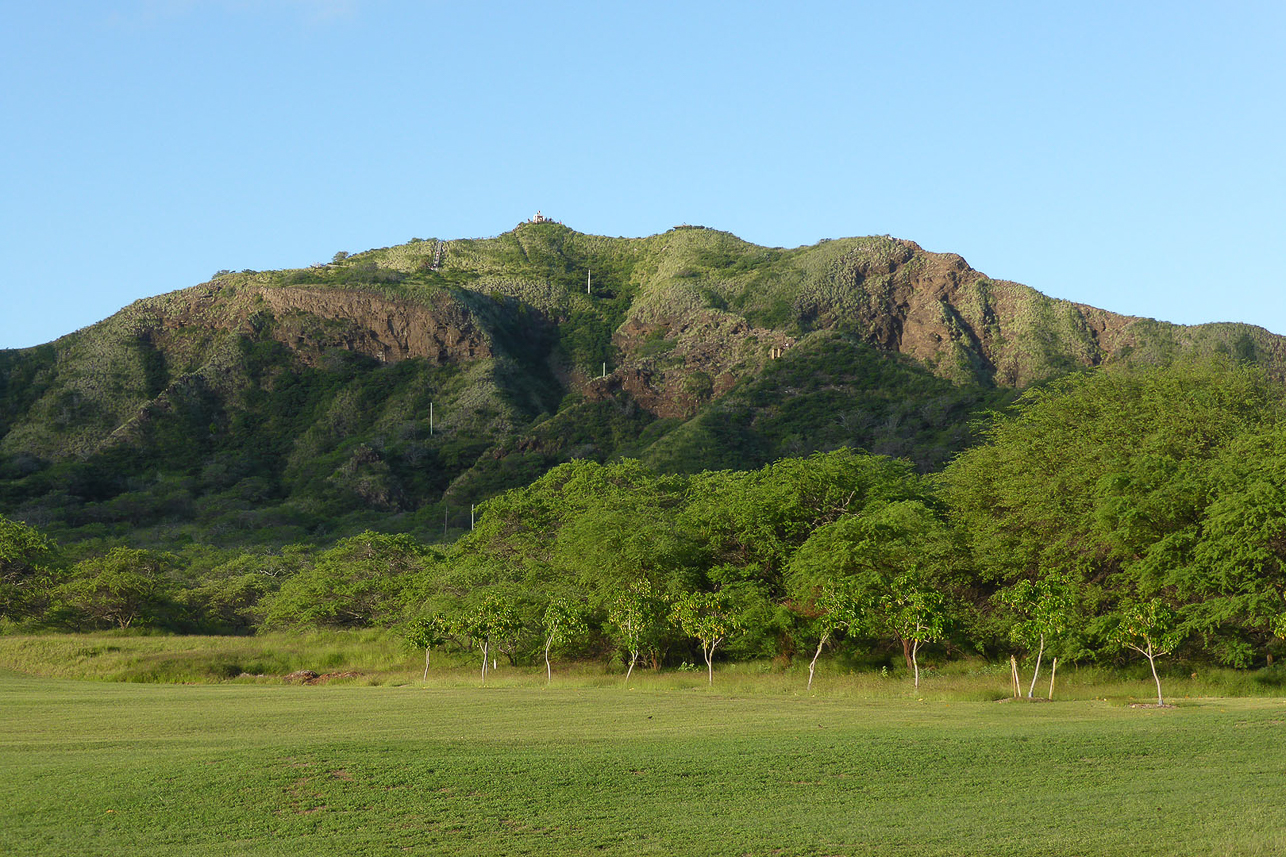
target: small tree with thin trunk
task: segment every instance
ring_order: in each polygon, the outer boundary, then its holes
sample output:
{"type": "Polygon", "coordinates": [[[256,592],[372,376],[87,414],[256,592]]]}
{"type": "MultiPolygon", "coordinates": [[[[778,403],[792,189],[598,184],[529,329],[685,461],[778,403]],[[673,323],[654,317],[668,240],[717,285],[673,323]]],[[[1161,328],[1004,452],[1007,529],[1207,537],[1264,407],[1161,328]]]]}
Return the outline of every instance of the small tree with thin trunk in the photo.
{"type": "Polygon", "coordinates": [[[1010,630],[1011,639],[1028,652],[1036,652],[1033,676],[1026,697],[1032,698],[1041,667],[1042,659],[1047,647],[1057,643],[1067,632],[1074,606],[1067,581],[1060,577],[1048,577],[1035,582],[1023,580],[1001,594],[999,600],[1014,611],[1019,617],[1010,630]]]}
{"type": "Polygon", "coordinates": [[[823,585],[813,601],[813,606],[819,612],[812,622],[818,632],[819,642],[814,655],[809,665],[808,689],[811,690],[817,661],[826,644],[838,631],[855,629],[861,622],[865,611],[852,586],[844,582],[823,585]]]}
{"type": "Polygon", "coordinates": [[[664,601],[653,594],[652,586],[645,578],[631,584],[612,601],[608,608],[608,621],[614,632],[617,641],[628,654],[629,660],[625,681],[626,685],[643,650],[659,632],[664,619],[662,608],[664,601]]]}
{"type": "Polygon", "coordinates": [[[558,598],[551,601],[546,608],[543,619],[545,634],[544,652],[547,669],[547,684],[552,682],[552,671],[550,655],[552,649],[588,632],[582,609],[578,603],[565,598],[558,598]]]}
{"type": "Polygon", "coordinates": [[[490,660],[492,647],[495,642],[513,637],[521,630],[522,624],[513,605],[506,600],[494,595],[488,595],[481,604],[460,618],[458,627],[461,632],[469,637],[482,652],[482,663],[481,678],[484,686],[490,660]]]}
{"type": "Polygon", "coordinates": [[[882,600],[884,619],[893,633],[903,644],[910,656],[914,677],[914,685],[918,690],[919,680],[918,651],[923,644],[940,640],[945,633],[948,617],[946,600],[943,594],[916,573],[910,572],[896,576],[882,600]]]}
{"type": "Polygon", "coordinates": [[[733,614],[725,596],[718,593],[691,591],[680,596],[672,605],[670,618],[684,633],[700,642],[708,671],[708,682],[713,685],[713,659],[716,648],[741,627],[738,617],[733,614]]]}
{"type": "Polygon", "coordinates": [[[1131,649],[1143,655],[1148,659],[1157,690],[1157,706],[1164,706],[1161,683],[1156,668],[1156,658],[1173,652],[1182,641],[1182,634],[1175,628],[1176,620],[1175,614],[1158,599],[1154,598],[1147,601],[1127,605],[1122,612],[1109,640],[1118,647],[1131,649]]]}
{"type": "Polygon", "coordinates": [[[430,653],[433,648],[445,642],[449,632],[449,625],[440,615],[430,617],[422,617],[413,621],[406,631],[406,639],[408,643],[418,649],[423,649],[425,653],[425,662],[423,680],[427,680],[427,675],[430,664],[430,653]]]}

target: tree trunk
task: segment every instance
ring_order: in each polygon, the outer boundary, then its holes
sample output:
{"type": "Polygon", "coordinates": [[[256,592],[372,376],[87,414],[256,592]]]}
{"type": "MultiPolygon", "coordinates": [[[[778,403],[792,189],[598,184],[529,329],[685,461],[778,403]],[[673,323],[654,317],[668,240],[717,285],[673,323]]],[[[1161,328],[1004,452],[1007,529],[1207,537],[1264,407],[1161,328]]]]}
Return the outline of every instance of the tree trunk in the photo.
{"type": "Polygon", "coordinates": [[[810,663],[809,668],[809,673],[808,690],[811,690],[811,686],[814,677],[815,665],[826,642],[829,637],[829,633],[822,636],[813,659],[810,663]]]}
{"type": "Polygon", "coordinates": [[[1149,660],[1152,672],[1157,689],[1158,699],[1158,707],[1164,706],[1162,694],[1161,684],[1155,666],[1155,656],[1150,645],[1149,645],[1149,651],[1146,653],[1149,660]]]}
{"type": "Polygon", "coordinates": [[[919,641],[915,641],[911,649],[911,658],[914,671],[914,687],[918,690],[919,680],[918,660],[917,657],[919,641]]]}
{"type": "Polygon", "coordinates": [[[627,686],[633,669],[638,658],[638,653],[634,651],[631,655],[631,659],[623,685],[627,686]]]}
{"type": "Polygon", "coordinates": [[[909,670],[913,669],[913,657],[911,643],[909,640],[903,639],[899,641],[901,642],[907,669],[909,670]]]}
{"type": "Polygon", "coordinates": [[[1040,638],[1040,642],[1038,652],[1038,657],[1035,666],[1033,675],[1027,696],[1030,700],[1033,697],[1034,687],[1038,677],[1043,654],[1044,642],[1044,635],[1042,634],[1040,638]]]}
{"type": "Polygon", "coordinates": [[[488,656],[489,640],[483,643],[483,654],[481,676],[482,684],[485,685],[488,662],[488,656]]]}
{"type": "Polygon", "coordinates": [[[1050,686],[1048,699],[1052,701],[1053,696],[1056,673],[1058,658],[1056,657],[1052,661],[1050,686]]]}
{"type": "Polygon", "coordinates": [[[547,642],[545,648],[545,657],[547,668],[547,685],[552,682],[552,670],[549,656],[553,638],[552,636],[547,639],[547,642]]]}
{"type": "Polygon", "coordinates": [[[709,646],[703,645],[703,652],[708,668],[708,682],[712,687],[713,681],[712,664],[715,645],[713,642],[709,646]]]}
{"type": "Polygon", "coordinates": [[[429,669],[430,655],[430,648],[426,646],[425,665],[424,673],[422,681],[427,681],[427,673],[429,669]]]}

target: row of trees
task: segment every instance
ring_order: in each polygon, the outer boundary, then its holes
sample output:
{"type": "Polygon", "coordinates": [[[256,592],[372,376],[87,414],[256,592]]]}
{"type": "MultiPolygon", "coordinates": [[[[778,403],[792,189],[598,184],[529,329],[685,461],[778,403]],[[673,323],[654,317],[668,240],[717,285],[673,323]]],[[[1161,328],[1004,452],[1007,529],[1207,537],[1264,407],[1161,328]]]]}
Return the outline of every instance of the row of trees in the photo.
{"type": "Polygon", "coordinates": [[[55,548],[29,529],[7,521],[0,530],[0,611],[11,620],[75,627],[213,621],[235,628],[394,626],[480,650],[484,662],[500,653],[514,661],[618,654],[628,675],[637,664],[702,657],[712,679],[714,658],[809,657],[811,670],[826,647],[900,653],[917,681],[922,648],[933,643],[936,657],[971,649],[994,655],[1018,649],[1039,669],[1046,658],[1086,660],[1135,649],[1150,660],[1181,645],[1185,654],[1239,667],[1271,661],[1285,628],[1286,436],[1281,386],[1251,367],[1216,362],[1092,372],[1031,392],[989,426],[984,443],[959,456],[941,475],[920,476],[905,462],[843,450],[749,470],[660,475],[631,460],[608,465],[574,461],[484,504],[477,528],[447,548],[427,548],[405,535],[362,534],[325,551],[241,557],[184,587],[164,586],[182,577],[161,558],[124,548],[61,570],[55,548]]]}

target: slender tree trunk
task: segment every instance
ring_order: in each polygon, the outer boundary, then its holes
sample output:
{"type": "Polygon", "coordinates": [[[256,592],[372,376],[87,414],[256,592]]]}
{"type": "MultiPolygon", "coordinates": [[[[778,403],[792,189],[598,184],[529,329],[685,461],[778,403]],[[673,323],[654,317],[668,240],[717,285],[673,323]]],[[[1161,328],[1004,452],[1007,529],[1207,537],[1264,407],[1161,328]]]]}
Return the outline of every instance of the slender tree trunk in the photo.
{"type": "Polygon", "coordinates": [[[913,662],[912,645],[910,641],[902,638],[901,643],[907,668],[909,669],[913,669],[913,662]]]}
{"type": "Polygon", "coordinates": [[[1016,658],[1015,656],[1011,654],[1010,663],[1011,661],[1011,674],[1013,694],[1013,698],[1021,698],[1021,683],[1016,658]]]}
{"type": "Polygon", "coordinates": [[[813,682],[815,667],[816,663],[825,644],[829,637],[829,632],[822,635],[814,657],[810,663],[809,668],[809,674],[808,689],[811,690],[811,685],[813,682]]]}
{"type": "Polygon", "coordinates": [[[1058,660],[1056,656],[1053,660],[1051,670],[1051,678],[1048,699],[1052,701],[1058,660]]]}
{"type": "Polygon", "coordinates": [[[489,639],[483,643],[483,654],[481,676],[482,685],[485,685],[488,662],[489,639]]]}
{"type": "Polygon", "coordinates": [[[1163,702],[1161,684],[1155,666],[1155,656],[1150,645],[1146,654],[1149,660],[1152,672],[1157,689],[1158,698],[1158,707],[1163,706],[1163,702]]]}
{"type": "Polygon", "coordinates": [[[547,685],[552,683],[552,671],[549,654],[552,644],[553,638],[552,636],[547,639],[547,642],[545,648],[545,657],[547,668],[547,685]]]}
{"type": "Polygon", "coordinates": [[[430,655],[430,648],[426,646],[425,667],[422,681],[427,681],[427,673],[429,669],[430,655]]]}
{"type": "Polygon", "coordinates": [[[629,666],[627,670],[627,674],[624,681],[624,685],[627,685],[633,669],[638,658],[638,652],[632,652],[629,666]]]}
{"type": "Polygon", "coordinates": [[[919,641],[914,641],[911,650],[911,656],[914,672],[914,687],[918,690],[919,680],[919,674],[917,654],[918,652],[919,641]]]}
{"type": "Polygon", "coordinates": [[[1029,688],[1027,696],[1031,700],[1034,690],[1034,686],[1038,678],[1044,646],[1044,635],[1042,634],[1040,638],[1040,642],[1038,652],[1038,657],[1036,662],[1032,679],[1029,688]]]}
{"type": "Polygon", "coordinates": [[[713,675],[712,671],[713,655],[718,641],[712,641],[707,648],[703,643],[703,654],[706,660],[708,668],[708,682],[712,687],[713,681],[713,675]]]}

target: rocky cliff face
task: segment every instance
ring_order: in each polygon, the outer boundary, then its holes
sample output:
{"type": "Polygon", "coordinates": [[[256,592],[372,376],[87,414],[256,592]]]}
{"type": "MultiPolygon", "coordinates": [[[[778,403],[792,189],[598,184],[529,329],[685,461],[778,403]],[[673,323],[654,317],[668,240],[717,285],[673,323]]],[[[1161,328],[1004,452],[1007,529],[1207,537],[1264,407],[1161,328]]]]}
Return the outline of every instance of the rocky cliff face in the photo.
{"type": "Polygon", "coordinates": [[[391,300],[380,295],[353,290],[327,290],[311,288],[261,288],[256,291],[276,319],[271,336],[312,362],[326,348],[339,348],[390,362],[419,357],[437,364],[472,361],[495,356],[491,341],[472,314],[446,293],[433,294],[425,304],[404,300],[391,300]]]}

